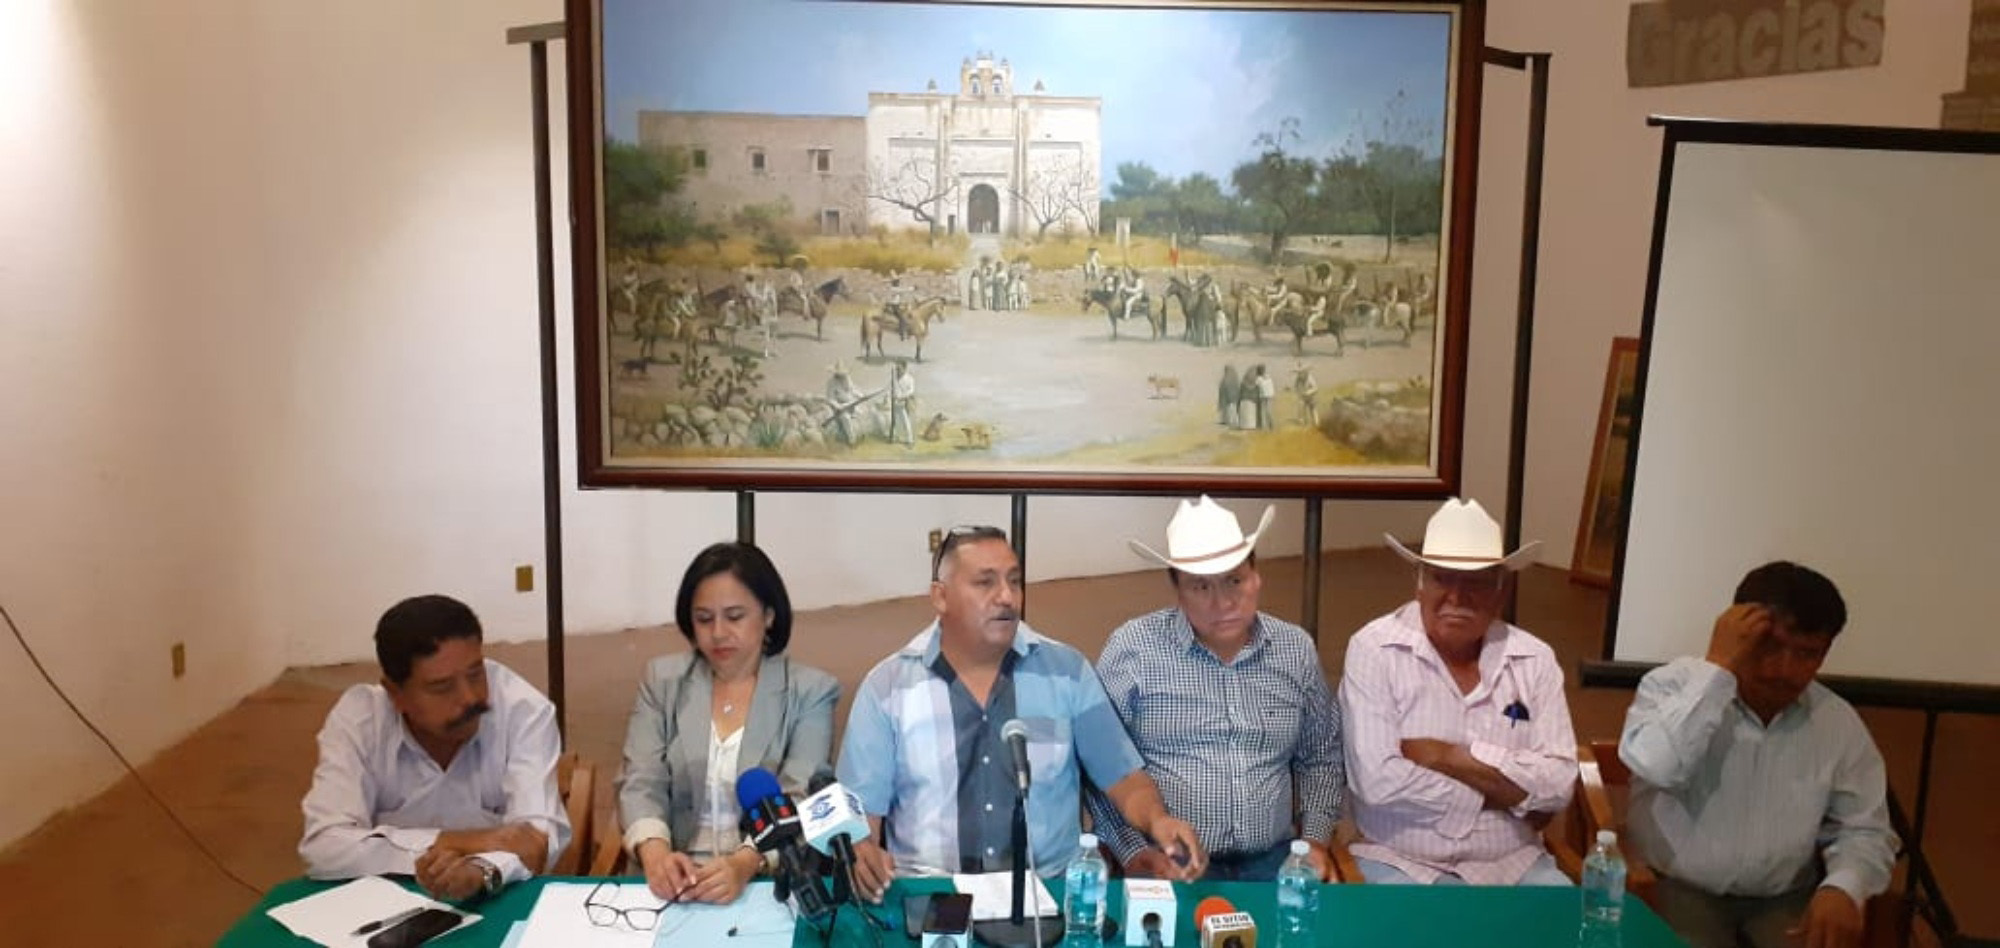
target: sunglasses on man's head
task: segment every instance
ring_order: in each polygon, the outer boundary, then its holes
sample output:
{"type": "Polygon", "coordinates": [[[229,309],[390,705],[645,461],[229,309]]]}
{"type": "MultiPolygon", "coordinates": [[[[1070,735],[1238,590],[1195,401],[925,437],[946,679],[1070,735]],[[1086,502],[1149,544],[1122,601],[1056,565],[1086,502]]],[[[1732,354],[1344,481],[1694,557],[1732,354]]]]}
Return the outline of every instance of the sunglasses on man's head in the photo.
{"type": "Polygon", "coordinates": [[[931,577],[933,581],[939,580],[939,572],[944,559],[958,546],[968,541],[995,539],[1005,542],[1007,538],[1006,532],[996,527],[980,525],[959,525],[944,531],[932,560],[931,577]]]}

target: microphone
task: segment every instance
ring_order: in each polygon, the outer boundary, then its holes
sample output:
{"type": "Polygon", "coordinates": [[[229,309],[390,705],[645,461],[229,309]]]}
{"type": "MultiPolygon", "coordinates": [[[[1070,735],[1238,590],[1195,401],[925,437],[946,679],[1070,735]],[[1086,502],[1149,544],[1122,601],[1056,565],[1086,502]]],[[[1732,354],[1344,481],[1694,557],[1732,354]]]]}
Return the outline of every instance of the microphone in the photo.
{"type": "Polygon", "coordinates": [[[1204,898],[1196,907],[1196,919],[1200,934],[1200,948],[1255,948],[1257,931],[1255,922],[1248,914],[1238,911],[1232,903],[1218,896],[1204,898]]]}
{"type": "Polygon", "coordinates": [[[815,789],[802,805],[801,828],[804,842],[814,850],[835,860],[837,868],[834,878],[834,899],[836,903],[853,901],[852,876],[856,859],[852,843],[869,838],[870,832],[865,812],[859,797],[822,773],[808,785],[815,789]]]}
{"type": "Polygon", "coordinates": [[[1123,944],[1132,948],[1175,948],[1175,932],[1172,920],[1177,917],[1177,900],[1172,884],[1164,880],[1128,878],[1125,883],[1125,916],[1123,944]]]}
{"type": "Polygon", "coordinates": [[[1031,781],[1031,773],[1026,746],[1028,734],[1028,726],[1017,717],[1004,723],[1001,733],[1002,739],[1009,746],[1018,792],[1023,795],[1027,795],[1031,781]]]}
{"type": "Polygon", "coordinates": [[[743,830],[760,852],[772,852],[797,839],[800,834],[799,818],[793,802],[782,790],[774,774],[764,768],[754,768],[740,775],[736,784],[736,796],[743,813],[743,830]]]}
{"type": "Polygon", "coordinates": [[[763,768],[753,768],[740,775],[736,784],[737,799],[744,811],[743,829],[759,853],[777,853],[778,866],[774,875],[774,897],[780,901],[793,900],[800,916],[817,922],[832,912],[818,873],[810,863],[809,851],[801,845],[802,831],[797,808],[781,788],[774,774],[763,768]]]}

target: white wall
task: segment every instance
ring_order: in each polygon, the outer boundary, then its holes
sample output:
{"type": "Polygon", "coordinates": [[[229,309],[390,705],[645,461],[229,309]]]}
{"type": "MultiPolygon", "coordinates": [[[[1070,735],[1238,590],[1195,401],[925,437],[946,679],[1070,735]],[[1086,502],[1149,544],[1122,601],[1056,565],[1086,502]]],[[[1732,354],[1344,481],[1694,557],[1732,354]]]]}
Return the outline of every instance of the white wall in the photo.
{"type": "MultiPolygon", "coordinates": [[[[116,740],[142,756],[180,736],[277,672],[284,660],[281,643],[264,631],[267,591],[246,580],[264,538],[255,514],[267,390],[283,379],[282,367],[264,356],[283,344],[288,325],[263,314],[265,251],[253,191],[252,64],[217,52],[253,42],[245,3],[172,11],[157,6],[32,2],[0,9],[0,155],[0,433],[0,600],[49,670],[116,740]],[[192,663],[186,679],[170,678],[169,649],[184,640],[192,663]],[[199,43],[160,42],[176,33],[201,38],[199,43]]],[[[10,639],[0,650],[0,839],[14,839],[52,811],[106,784],[115,774],[109,758],[67,714],[10,639]]]]}
{"type": "MultiPolygon", "coordinates": [[[[559,0],[57,2],[0,3],[0,88],[34,92],[0,96],[0,517],[0,599],[84,709],[137,758],[154,753],[286,666],[365,658],[374,617],[395,597],[439,589],[471,601],[497,640],[538,637],[543,600],[510,591],[514,564],[542,564],[527,51],[503,45],[504,28],[560,18],[559,0]],[[165,656],[172,641],[188,643],[191,674],[171,681],[165,656]]],[[[1967,0],[1892,9],[1882,68],[1642,93],[1622,89],[1623,3],[1496,1],[1488,17],[1494,44],[1556,52],[1526,535],[1548,540],[1547,561],[1566,564],[1609,337],[1636,330],[1658,146],[1646,111],[1928,125],[1962,73],[1967,0]]],[[[1006,522],[1004,497],[760,496],[759,538],[780,562],[804,607],[920,592],[926,529],[967,521],[1006,522]]],[[[583,632],[665,620],[680,568],[699,547],[734,531],[731,495],[569,491],[565,497],[568,624],[583,632]]],[[[1467,491],[1501,512],[1526,80],[1488,69],[1466,469],[1467,491]]],[[[107,784],[114,772],[13,650],[0,649],[0,841],[107,784]]],[[[1171,500],[1036,498],[1031,507],[1031,574],[1038,578],[1136,569],[1125,536],[1159,537],[1171,500]]],[[[1374,545],[1383,529],[1419,534],[1429,503],[1328,504],[1328,547],[1374,545]]],[[[1298,551],[1298,504],[1286,504],[1266,555],[1298,551]]]]}

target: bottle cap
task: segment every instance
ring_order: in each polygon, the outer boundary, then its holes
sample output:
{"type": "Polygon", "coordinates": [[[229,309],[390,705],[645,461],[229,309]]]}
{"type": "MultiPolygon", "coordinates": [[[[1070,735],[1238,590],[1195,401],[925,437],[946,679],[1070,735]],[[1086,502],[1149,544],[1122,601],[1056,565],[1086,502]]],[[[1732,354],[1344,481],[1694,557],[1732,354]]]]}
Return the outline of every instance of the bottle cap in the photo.
{"type": "Polygon", "coordinates": [[[1306,856],[1309,852],[1309,845],[1304,839],[1294,839],[1290,845],[1290,853],[1295,856],[1306,856]]]}
{"type": "Polygon", "coordinates": [[[1607,829],[1597,831],[1596,840],[1599,844],[1609,846],[1615,846],[1617,841],[1617,835],[1615,831],[1607,829]]]}
{"type": "Polygon", "coordinates": [[[1079,838],[1079,844],[1082,849],[1087,851],[1094,850],[1099,846],[1099,840],[1095,834],[1086,832],[1081,834],[1079,838]]]}

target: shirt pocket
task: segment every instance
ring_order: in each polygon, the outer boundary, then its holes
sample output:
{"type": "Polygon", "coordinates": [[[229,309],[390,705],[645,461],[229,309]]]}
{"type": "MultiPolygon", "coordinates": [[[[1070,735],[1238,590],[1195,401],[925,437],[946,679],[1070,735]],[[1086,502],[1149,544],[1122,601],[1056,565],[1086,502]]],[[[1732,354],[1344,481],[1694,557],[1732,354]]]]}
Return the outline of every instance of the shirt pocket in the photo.
{"type": "Polygon", "coordinates": [[[1147,696],[1135,709],[1130,728],[1140,746],[1157,749],[1200,749],[1229,743],[1232,727],[1218,700],[1196,695],[1159,693],[1147,696]]]}
{"type": "Polygon", "coordinates": [[[1301,709],[1294,705],[1281,704],[1262,708],[1254,712],[1255,716],[1253,720],[1255,740],[1267,756],[1287,751],[1297,745],[1302,714],[1301,709]]]}
{"type": "Polygon", "coordinates": [[[1037,778],[1058,773],[1071,758],[1073,753],[1071,724],[1068,720],[1043,717],[1029,717],[1021,719],[1027,727],[1027,751],[1032,772],[1037,778]]]}

